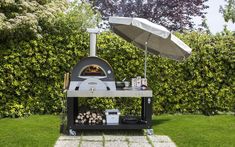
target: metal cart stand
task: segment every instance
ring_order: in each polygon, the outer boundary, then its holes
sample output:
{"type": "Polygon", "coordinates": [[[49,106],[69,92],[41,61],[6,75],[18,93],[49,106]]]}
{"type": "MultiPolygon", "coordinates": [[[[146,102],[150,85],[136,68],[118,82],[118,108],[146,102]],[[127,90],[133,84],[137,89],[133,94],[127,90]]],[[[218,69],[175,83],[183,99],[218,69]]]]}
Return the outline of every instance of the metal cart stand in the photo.
{"type": "Polygon", "coordinates": [[[80,130],[103,129],[101,130],[110,129],[147,129],[147,134],[151,135],[153,132],[151,128],[152,124],[152,90],[148,89],[147,90],[143,90],[132,88],[134,89],[125,90],[107,91],[85,91],[71,90],[67,91],[67,123],[70,136],[71,135],[76,135],[76,131],[80,130]],[[142,100],[141,105],[142,107],[141,112],[141,116],[140,116],[143,123],[135,124],[124,124],[120,121],[118,125],[109,125],[105,124],[97,125],[77,124],[75,122],[75,117],[77,116],[78,112],[78,102],[79,97],[124,97],[122,98],[129,97],[141,97],[142,100]]]}

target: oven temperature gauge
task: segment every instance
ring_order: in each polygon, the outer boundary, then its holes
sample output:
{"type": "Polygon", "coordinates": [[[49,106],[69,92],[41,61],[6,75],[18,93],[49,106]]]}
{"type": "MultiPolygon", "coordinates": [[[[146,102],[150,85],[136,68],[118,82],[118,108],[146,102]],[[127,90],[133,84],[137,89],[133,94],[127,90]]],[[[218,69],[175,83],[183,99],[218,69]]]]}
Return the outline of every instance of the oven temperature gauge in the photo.
{"type": "Polygon", "coordinates": [[[111,74],[111,70],[108,70],[107,73],[110,74],[111,74]]]}

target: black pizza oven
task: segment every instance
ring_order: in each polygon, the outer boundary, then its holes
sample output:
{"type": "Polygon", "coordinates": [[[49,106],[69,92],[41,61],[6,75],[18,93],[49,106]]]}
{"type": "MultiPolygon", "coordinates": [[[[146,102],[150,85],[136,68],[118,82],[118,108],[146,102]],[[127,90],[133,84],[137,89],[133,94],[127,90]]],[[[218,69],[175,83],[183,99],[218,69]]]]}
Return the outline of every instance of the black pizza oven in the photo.
{"type": "MultiPolygon", "coordinates": [[[[122,82],[117,82],[117,85],[116,85],[114,72],[112,68],[109,63],[105,60],[96,56],[96,35],[99,31],[96,29],[87,29],[90,34],[90,56],[82,59],[76,64],[71,72],[71,75],[69,79],[69,73],[65,74],[64,89],[66,89],[67,95],[67,128],[69,135],[76,135],[76,131],[87,129],[146,129],[144,128],[151,129],[152,104],[152,91],[147,89],[143,90],[139,89],[125,89],[120,85],[118,83],[124,83],[122,82]],[[82,97],[141,97],[141,116],[138,117],[139,121],[136,119],[125,117],[124,121],[118,121],[115,125],[108,123],[107,119],[108,120],[114,119],[120,116],[111,116],[110,119],[103,117],[99,113],[90,111],[83,112],[86,106],[79,108],[80,98],[82,97]]],[[[110,113],[109,113],[109,115],[114,115],[110,113]]]]}
{"type": "Polygon", "coordinates": [[[69,87],[69,90],[87,90],[91,91],[100,90],[107,90],[114,91],[116,90],[115,79],[114,73],[112,68],[108,62],[103,59],[94,56],[90,56],[82,59],[75,65],[72,71],[71,75],[71,79],[69,87]]]}

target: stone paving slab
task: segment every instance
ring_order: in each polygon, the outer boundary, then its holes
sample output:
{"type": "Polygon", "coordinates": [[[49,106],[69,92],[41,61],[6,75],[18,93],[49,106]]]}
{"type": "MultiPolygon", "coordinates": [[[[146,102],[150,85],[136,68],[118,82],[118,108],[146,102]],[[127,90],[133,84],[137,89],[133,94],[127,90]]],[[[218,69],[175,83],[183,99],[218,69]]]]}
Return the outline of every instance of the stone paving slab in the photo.
{"type": "Polygon", "coordinates": [[[105,143],[105,147],[128,147],[128,142],[124,141],[106,141],[105,143]]]}
{"type": "Polygon", "coordinates": [[[77,146],[86,147],[136,147],[176,147],[175,143],[167,136],[157,135],[151,135],[149,136],[137,134],[138,135],[123,133],[125,134],[110,134],[98,133],[100,134],[94,133],[96,134],[88,133],[90,134],[84,133],[83,135],[75,136],[60,136],[56,143],[55,142],[55,147],[79,147],[77,146]]]}
{"type": "Polygon", "coordinates": [[[158,135],[151,135],[147,137],[153,142],[172,142],[170,138],[168,136],[158,135]]]}
{"type": "Polygon", "coordinates": [[[59,140],[78,140],[82,137],[80,136],[61,136],[60,135],[59,140]]]}
{"type": "Polygon", "coordinates": [[[57,141],[54,147],[78,147],[79,145],[80,140],[75,140],[71,139],[73,140],[57,140],[57,141]]]}
{"type": "Polygon", "coordinates": [[[108,141],[125,141],[126,140],[126,136],[122,135],[104,135],[105,140],[108,141]]]}
{"type": "Polygon", "coordinates": [[[155,147],[155,146],[158,147],[176,147],[175,143],[173,142],[172,141],[168,136],[158,135],[150,135],[152,136],[148,136],[148,137],[151,141],[154,146],[155,147]]]}
{"type": "Polygon", "coordinates": [[[147,138],[146,140],[146,136],[142,135],[143,136],[126,136],[126,137],[130,142],[141,143],[148,143],[147,138]]]}
{"type": "Polygon", "coordinates": [[[129,147],[152,147],[152,145],[147,142],[148,143],[139,143],[133,142],[135,143],[131,143],[130,142],[129,147]]]}
{"type": "Polygon", "coordinates": [[[153,142],[154,147],[176,147],[176,146],[173,142],[171,143],[169,142],[165,143],[153,142]]]}
{"type": "Polygon", "coordinates": [[[103,136],[101,135],[84,135],[83,137],[82,135],[82,140],[87,141],[103,141],[103,136]]]}
{"type": "MultiPolygon", "coordinates": [[[[103,147],[103,143],[102,142],[92,141],[82,141],[81,146],[82,147],[103,147]]],[[[78,147],[78,146],[77,145],[77,147],[78,147]]]]}

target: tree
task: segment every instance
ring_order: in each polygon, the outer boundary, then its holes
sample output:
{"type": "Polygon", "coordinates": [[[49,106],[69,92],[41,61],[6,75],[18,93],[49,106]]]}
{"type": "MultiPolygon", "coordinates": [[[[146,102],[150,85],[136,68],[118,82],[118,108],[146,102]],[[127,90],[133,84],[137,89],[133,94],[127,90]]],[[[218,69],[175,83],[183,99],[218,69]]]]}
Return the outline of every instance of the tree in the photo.
{"type": "Polygon", "coordinates": [[[224,8],[222,6],[220,7],[220,11],[223,15],[225,21],[227,22],[231,20],[234,24],[235,22],[235,0],[225,0],[227,3],[224,8]]]}
{"type": "Polygon", "coordinates": [[[17,41],[24,39],[24,40],[31,39],[34,37],[40,36],[40,32],[44,29],[45,24],[48,24],[53,23],[52,21],[55,16],[59,13],[64,11],[66,9],[66,5],[67,1],[65,0],[33,0],[35,1],[21,0],[16,1],[14,0],[2,0],[0,3],[0,35],[1,33],[0,40],[0,44],[3,43],[14,40],[17,41]]]}
{"type": "Polygon", "coordinates": [[[207,8],[209,7],[203,4],[207,1],[209,0],[143,0],[119,0],[115,1],[111,0],[90,0],[94,7],[100,11],[103,17],[103,19],[107,19],[110,16],[114,15],[118,16],[135,17],[140,17],[145,18],[151,21],[162,25],[172,30],[181,30],[187,28],[192,28],[194,24],[193,25],[192,18],[194,16],[199,16],[204,17],[205,12],[202,11],[207,8]]]}
{"type": "Polygon", "coordinates": [[[54,19],[54,21],[53,25],[49,25],[54,28],[49,28],[47,25],[48,31],[52,31],[51,33],[68,34],[77,34],[85,31],[86,33],[86,29],[90,27],[96,27],[101,20],[101,18],[100,13],[96,11],[93,9],[92,8],[91,4],[86,2],[79,2],[79,0],[74,0],[74,1],[69,3],[68,9],[63,13],[56,19],[54,19]]]}
{"type": "Polygon", "coordinates": [[[205,18],[203,18],[202,21],[202,23],[200,24],[198,29],[197,30],[202,33],[212,34],[211,33],[209,27],[207,23],[207,19],[205,18]]]}
{"type": "MultiPolygon", "coordinates": [[[[0,43],[0,49],[4,49],[6,45],[8,50],[0,50],[0,117],[19,117],[33,113],[34,114],[57,113],[61,112],[62,106],[61,101],[64,96],[61,90],[63,83],[63,74],[70,71],[71,68],[76,64],[78,60],[87,55],[87,50],[89,47],[89,35],[85,32],[87,27],[93,27],[97,25],[99,18],[96,18],[97,14],[95,15],[90,4],[84,3],[78,5],[75,3],[69,3],[68,8],[62,13],[53,13],[52,17],[45,18],[45,21],[41,19],[35,19],[40,23],[36,23],[35,26],[40,26],[43,30],[36,30],[43,36],[40,38],[34,38],[30,37],[25,34],[24,38],[18,38],[18,42],[14,41],[9,42],[5,41],[0,43]],[[27,37],[27,41],[23,39],[27,37]]],[[[24,27],[23,31],[19,30],[13,34],[17,36],[22,36],[17,34],[18,33],[22,34],[28,29],[24,27]]],[[[17,37],[12,36],[11,39],[17,39],[17,37]]],[[[40,14],[48,13],[47,9],[44,10],[47,11],[40,14]]],[[[3,36],[0,32],[0,39],[3,36]]],[[[34,26],[29,23],[29,27],[34,26]]],[[[29,31],[29,34],[33,33],[29,31]]]]}

